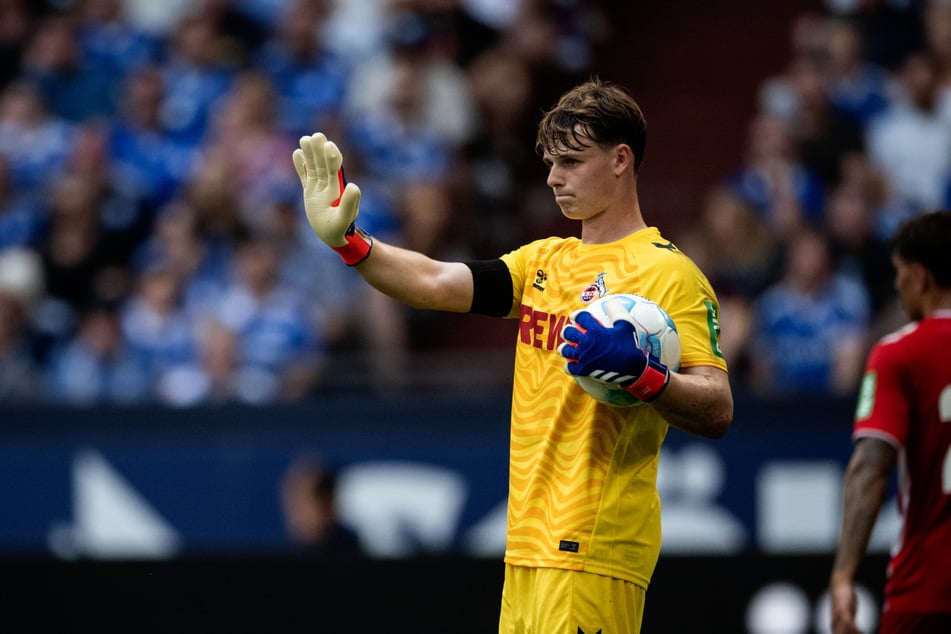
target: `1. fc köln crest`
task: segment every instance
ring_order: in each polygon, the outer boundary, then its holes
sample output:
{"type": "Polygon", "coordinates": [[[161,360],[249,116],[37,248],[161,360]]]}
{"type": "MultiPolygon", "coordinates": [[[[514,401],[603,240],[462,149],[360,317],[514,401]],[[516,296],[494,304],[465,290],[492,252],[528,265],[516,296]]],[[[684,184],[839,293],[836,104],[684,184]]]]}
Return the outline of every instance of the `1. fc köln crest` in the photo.
{"type": "Polygon", "coordinates": [[[604,280],[605,272],[603,272],[598,274],[594,282],[586,287],[581,291],[580,298],[583,303],[587,304],[602,297],[607,294],[607,289],[604,280]]]}

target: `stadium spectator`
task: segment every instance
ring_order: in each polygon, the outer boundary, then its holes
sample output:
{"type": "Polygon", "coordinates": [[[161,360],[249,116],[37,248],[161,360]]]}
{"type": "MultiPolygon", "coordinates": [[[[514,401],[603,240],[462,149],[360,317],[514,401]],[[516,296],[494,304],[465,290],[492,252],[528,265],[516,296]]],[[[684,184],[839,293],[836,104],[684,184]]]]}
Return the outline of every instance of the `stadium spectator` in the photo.
{"type": "Polygon", "coordinates": [[[731,369],[731,379],[741,385],[747,380],[749,347],[753,318],[753,303],[775,280],[781,266],[782,244],[755,211],[748,206],[736,192],[723,185],[717,185],[708,192],[697,224],[685,228],[675,240],[678,247],[695,261],[702,270],[706,271],[710,282],[717,291],[720,304],[719,320],[721,327],[720,348],[731,369]]]}
{"type": "Polygon", "coordinates": [[[219,405],[244,402],[238,381],[238,346],[235,333],[210,316],[193,325],[197,350],[195,355],[181,363],[175,363],[164,369],[155,380],[155,398],[162,404],[177,407],[189,407],[199,405],[219,405]]]}
{"type": "Polygon", "coordinates": [[[325,342],[305,297],[280,283],[280,255],[273,244],[262,239],[252,238],[239,244],[235,260],[235,277],[222,297],[213,317],[232,332],[238,345],[237,367],[237,396],[247,403],[259,404],[289,401],[302,398],[311,392],[323,369],[325,342]]]}
{"type": "Polygon", "coordinates": [[[128,74],[144,66],[149,66],[159,63],[161,44],[160,40],[138,29],[128,21],[124,9],[123,0],[83,0],[78,3],[76,20],[77,24],[79,49],[84,60],[91,66],[109,74],[114,82],[123,82],[128,74]]]}
{"type": "Polygon", "coordinates": [[[471,139],[476,130],[476,110],[463,71],[453,60],[442,54],[434,44],[436,27],[427,12],[396,9],[388,14],[386,48],[366,63],[354,69],[354,75],[350,78],[348,96],[345,107],[348,118],[355,123],[368,118],[376,121],[395,119],[413,127],[413,135],[432,136],[436,142],[449,148],[458,148],[471,139]]]}
{"type": "Polygon", "coordinates": [[[173,37],[175,31],[181,23],[185,19],[196,10],[196,3],[192,0],[165,0],[161,3],[157,3],[152,0],[122,0],[123,15],[134,30],[144,33],[164,43],[173,37]]]}
{"type": "Polygon", "coordinates": [[[109,158],[116,181],[128,196],[140,202],[154,214],[177,194],[193,167],[196,152],[182,143],[175,141],[165,126],[161,107],[165,95],[161,67],[148,65],[136,68],[127,75],[120,89],[117,115],[109,121],[109,158]]]}
{"type": "Polygon", "coordinates": [[[32,402],[42,396],[41,368],[35,353],[32,321],[33,311],[44,290],[41,264],[34,251],[22,247],[0,248],[0,402],[32,402]]]}
{"type": "MultiPolygon", "coordinates": [[[[941,110],[947,117],[951,106],[951,6],[942,0],[925,0],[922,4],[921,15],[924,31],[924,39],[922,45],[907,52],[908,56],[914,52],[926,51],[934,60],[939,86],[941,110]]],[[[901,59],[906,60],[907,55],[901,59]]]]}
{"type": "Polygon", "coordinates": [[[126,268],[132,254],[151,231],[154,219],[155,207],[138,196],[134,189],[130,188],[115,169],[109,151],[109,130],[99,121],[83,124],[77,127],[67,165],[67,176],[73,176],[88,182],[90,188],[98,193],[95,213],[103,236],[101,247],[108,261],[126,268]]]}
{"type": "Polygon", "coordinates": [[[866,349],[870,316],[867,292],[861,282],[838,271],[827,235],[814,229],[803,229],[789,239],[782,278],[757,297],[754,307],[754,322],[750,344],[755,353],[750,355],[752,387],[761,392],[775,395],[806,394],[845,394],[854,389],[861,373],[861,359],[866,349]]]}
{"type": "Polygon", "coordinates": [[[98,66],[84,58],[75,21],[68,15],[53,14],[42,21],[24,53],[22,68],[23,76],[38,87],[45,105],[55,115],[73,123],[81,123],[93,118],[109,117],[113,114],[116,102],[117,76],[110,73],[108,68],[98,66]]]}
{"type": "Polygon", "coordinates": [[[845,19],[829,20],[827,35],[828,41],[827,73],[828,95],[835,110],[847,116],[858,125],[862,126],[886,109],[893,96],[894,80],[885,68],[868,60],[864,55],[862,34],[857,25],[845,19]]]}
{"type": "Polygon", "coordinates": [[[797,107],[790,119],[791,133],[799,163],[822,183],[823,195],[841,179],[841,163],[849,156],[863,153],[864,143],[861,124],[847,113],[840,111],[830,97],[830,89],[824,67],[811,60],[802,57],[793,62],[790,71],[790,81],[796,95],[797,107]]]}
{"type": "Polygon", "coordinates": [[[780,267],[781,243],[761,217],[731,188],[720,185],[710,191],[701,210],[697,227],[710,252],[710,256],[704,259],[708,262],[708,276],[719,292],[729,295],[738,295],[749,300],[759,295],[775,280],[780,267]]]}
{"type": "Polygon", "coordinates": [[[350,112],[349,138],[362,157],[361,165],[369,180],[377,182],[396,208],[402,224],[402,241],[409,247],[432,254],[441,247],[452,219],[453,169],[458,148],[432,128],[425,118],[423,97],[426,78],[425,69],[409,58],[399,57],[388,70],[392,79],[382,105],[362,113],[350,112]]]}
{"type": "Polygon", "coordinates": [[[40,248],[47,291],[41,310],[42,329],[46,337],[55,340],[70,336],[77,324],[76,320],[90,302],[102,300],[110,302],[121,301],[128,289],[129,276],[121,261],[114,258],[106,239],[100,219],[102,191],[94,181],[75,174],[67,174],[56,180],[51,187],[49,229],[40,248]]]}
{"type": "Polygon", "coordinates": [[[22,54],[28,42],[33,27],[32,14],[33,7],[25,0],[12,0],[0,3],[0,91],[19,76],[21,71],[22,54]]]}
{"type": "Polygon", "coordinates": [[[794,118],[800,106],[790,72],[795,66],[797,61],[807,62],[821,68],[826,65],[828,54],[828,18],[823,14],[810,9],[793,16],[789,28],[789,46],[792,51],[781,72],[767,77],[759,85],[756,97],[756,105],[759,112],[790,120],[794,118]]]}
{"type": "Polygon", "coordinates": [[[893,297],[892,270],[887,253],[887,246],[876,231],[874,210],[871,196],[867,189],[853,182],[845,181],[834,189],[829,195],[824,230],[830,238],[835,258],[843,272],[862,282],[868,292],[872,316],[882,315],[893,297]]]}
{"type": "Polygon", "coordinates": [[[892,71],[898,67],[907,54],[922,47],[925,39],[922,21],[922,7],[928,4],[942,4],[942,0],[918,2],[908,2],[904,0],[825,0],[825,5],[830,14],[847,20],[856,25],[861,36],[863,57],[870,63],[892,71]]]}
{"type": "Polygon", "coordinates": [[[279,498],[287,535],[296,548],[306,555],[323,559],[349,558],[364,555],[358,534],[340,519],[338,508],[337,472],[311,456],[304,456],[294,460],[283,473],[279,487],[279,498]]]}
{"type": "MultiPolygon", "coordinates": [[[[278,30],[278,25],[285,9],[298,0],[238,0],[237,7],[248,17],[256,21],[268,32],[272,33],[278,30]]],[[[329,11],[334,0],[305,0],[316,8],[320,7],[322,11],[329,11]]]]}
{"type": "Polygon", "coordinates": [[[320,28],[320,32],[328,47],[352,66],[357,66],[371,59],[382,52],[386,47],[386,18],[390,3],[385,3],[374,0],[330,0],[330,12],[320,28]]]}
{"type": "Polygon", "coordinates": [[[294,0],[281,9],[273,36],[261,46],[254,65],[270,78],[277,93],[276,116],[277,124],[294,140],[314,129],[324,129],[340,116],[349,88],[350,69],[348,60],[326,47],[320,29],[325,9],[318,3],[307,0],[294,0]]]}
{"type": "MultiPolygon", "coordinates": [[[[300,207],[300,198],[295,189],[292,199],[281,197],[269,206],[266,217],[269,224],[260,228],[260,235],[275,244],[281,256],[281,283],[312,299],[313,313],[329,352],[335,354],[334,365],[339,368],[345,366],[370,377],[369,384],[382,391],[397,389],[405,383],[410,349],[410,317],[404,307],[386,296],[361,284],[357,273],[351,269],[340,267],[336,255],[324,249],[316,248],[319,241],[310,228],[300,207]]],[[[402,239],[399,232],[381,219],[393,212],[379,211],[380,199],[369,186],[360,201],[367,204],[369,225],[380,231],[376,234],[398,241],[402,239]]],[[[358,170],[348,169],[348,174],[361,178],[358,170]]]]}
{"type": "MultiPolygon", "coordinates": [[[[914,52],[905,59],[900,70],[902,96],[891,104],[888,109],[870,123],[865,134],[869,160],[884,175],[894,206],[899,209],[909,209],[912,214],[945,205],[951,174],[951,119],[942,118],[938,101],[938,79],[934,60],[927,52],[914,52]]],[[[905,218],[896,214],[889,232],[905,218]]]]}
{"type": "Polygon", "coordinates": [[[203,267],[215,271],[219,278],[226,279],[230,276],[229,270],[239,243],[252,236],[253,230],[244,219],[240,196],[241,191],[235,161],[219,147],[205,147],[195,170],[184,184],[180,193],[182,201],[194,218],[195,226],[203,245],[203,267]]]}
{"type": "Polygon", "coordinates": [[[278,126],[275,119],[276,97],[273,84],[267,76],[257,70],[247,70],[236,75],[233,84],[214,110],[207,139],[204,144],[205,153],[227,158],[232,175],[230,179],[237,191],[241,192],[239,211],[244,222],[251,227],[262,222],[256,218],[273,198],[294,183],[287,167],[287,153],[294,148],[293,139],[278,126]]]}
{"type": "Polygon", "coordinates": [[[47,399],[53,403],[76,406],[130,404],[145,402],[150,399],[152,384],[146,368],[127,346],[123,338],[117,306],[109,302],[97,302],[84,305],[77,318],[77,335],[57,345],[51,351],[45,378],[47,399]]]}
{"type": "Polygon", "coordinates": [[[157,219],[152,233],[132,257],[132,269],[136,274],[155,269],[170,269],[181,279],[184,306],[191,319],[196,320],[212,311],[220,299],[231,277],[230,257],[221,258],[202,237],[194,210],[183,202],[177,202],[166,207],[157,219]]]}
{"type": "Polygon", "coordinates": [[[177,26],[169,42],[167,53],[168,59],[162,65],[164,88],[162,110],[165,127],[174,139],[190,147],[197,147],[204,141],[212,110],[219,100],[230,88],[235,68],[227,50],[223,50],[221,34],[217,32],[214,22],[207,16],[196,14],[185,17],[177,26]]]}
{"type": "Polygon", "coordinates": [[[198,11],[205,18],[209,20],[220,39],[217,44],[220,48],[221,52],[234,67],[245,69],[251,64],[263,42],[269,37],[270,29],[267,20],[260,19],[259,14],[246,9],[244,0],[203,0],[198,11]]]}
{"type": "Polygon", "coordinates": [[[531,153],[530,121],[534,114],[531,106],[534,96],[533,79],[528,64],[503,48],[496,47],[483,52],[468,67],[469,86],[479,114],[480,132],[465,148],[465,190],[471,202],[471,217],[462,223],[470,252],[479,257],[513,248],[523,241],[521,232],[514,230],[511,209],[524,207],[521,185],[529,179],[528,171],[534,157],[531,153]]]}
{"type": "Polygon", "coordinates": [[[63,171],[71,146],[73,134],[73,126],[48,112],[42,96],[35,86],[20,78],[6,87],[0,99],[0,152],[7,160],[14,189],[19,193],[39,199],[46,193],[44,187],[63,171]]]}
{"type": "Polygon", "coordinates": [[[37,197],[31,197],[15,189],[9,167],[9,162],[5,156],[0,155],[0,250],[11,246],[37,247],[46,224],[46,212],[37,197]]]}
{"type": "Polygon", "coordinates": [[[782,237],[787,236],[804,226],[820,222],[823,214],[824,192],[820,179],[803,165],[797,151],[790,121],[771,114],[758,114],[751,122],[748,129],[747,146],[743,164],[727,178],[727,184],[739,194],[745,203],[754,208],[773,232],[782,237]]]}
{"type": "Polygon", "coordinates": [[[183,307],[181,281],[172,268],[157,268],[141,273],[130,296],[120,308],[120,320],[123,336],[132,354],[138,358],[148,375],[151,384],[158,385],[163,375],[171,368],[189,363],[195,358],[198,345],[196,341],[196,328],[183,307]]]}

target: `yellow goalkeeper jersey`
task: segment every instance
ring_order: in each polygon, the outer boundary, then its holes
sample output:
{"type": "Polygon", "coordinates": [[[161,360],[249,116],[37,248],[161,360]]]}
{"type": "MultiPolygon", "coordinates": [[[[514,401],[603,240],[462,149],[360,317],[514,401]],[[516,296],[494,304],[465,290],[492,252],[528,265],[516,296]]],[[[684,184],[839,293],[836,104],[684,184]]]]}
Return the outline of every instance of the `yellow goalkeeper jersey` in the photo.
{"type": "Polygon", "coordinates": [[[515,361],[511,429],[507,544],[504,561],[513,565],[581,570],[630,581],[647,588],[661,547],[660,502],[656,482],[660,450],[669,426],[648,404],[623,409],[600,404],[585,393],[564,370],[565,359],[557,353],[561,330],[573,311],[606,294],[635,293],[661,304],[676,324],[682,344],[681,368],[701,365],[727,368],[719,349],[718,303],[710,284],[698,267],[651,226],[609,244],[583,244],[578,238],[549,238],[533,242],[503,256],[511,276],[515,301],[509,317],[519,319],[515,361]]]}

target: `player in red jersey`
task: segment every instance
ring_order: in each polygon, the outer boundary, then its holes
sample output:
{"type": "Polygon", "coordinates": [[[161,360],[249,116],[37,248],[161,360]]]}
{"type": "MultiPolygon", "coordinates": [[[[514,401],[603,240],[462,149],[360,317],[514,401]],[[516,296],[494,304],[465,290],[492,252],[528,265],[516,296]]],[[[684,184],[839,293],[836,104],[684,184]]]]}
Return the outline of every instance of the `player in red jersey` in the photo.
{"type": "Polygon", "coordinates": [[[855,622],[856,600],[853,577],[868,545],[868,541],[885,496],[890,474],[897,464],[899,506],[904,524],[889,562],[880,634],[946,634],[951,631],[951,256],[951,212],[944,210],[916,216],[900,228],[892,240],[892,260],[896,270],[895,285],[904,309],[912,323],[881,339],[870,352],[858,401],[854,429],[855,448],[846,475],[840,539],[831,576],[832,624],[834,634],[855,634],[860,632],[855,622]]]}

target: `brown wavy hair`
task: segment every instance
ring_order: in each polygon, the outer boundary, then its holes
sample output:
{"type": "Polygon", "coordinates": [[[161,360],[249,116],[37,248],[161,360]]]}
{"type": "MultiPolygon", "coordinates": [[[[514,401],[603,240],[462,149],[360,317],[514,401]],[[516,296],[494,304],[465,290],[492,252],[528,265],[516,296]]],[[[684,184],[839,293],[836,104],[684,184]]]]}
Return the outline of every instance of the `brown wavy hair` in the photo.
{"type": "Polygon", "coordinates": [[[634,156],[634,172],[638,173],[643,160],[646,144],[646,120],[638,104],[623,87],[594,78],[564,93],[552,108],[544,114],[539,124],[535,148],[539,156],[546,151],[556,154],[559,147],[579,151],[588,145],[588,139],[601,146],[609,146],[623,143],[630,147],[634,156]]]}

